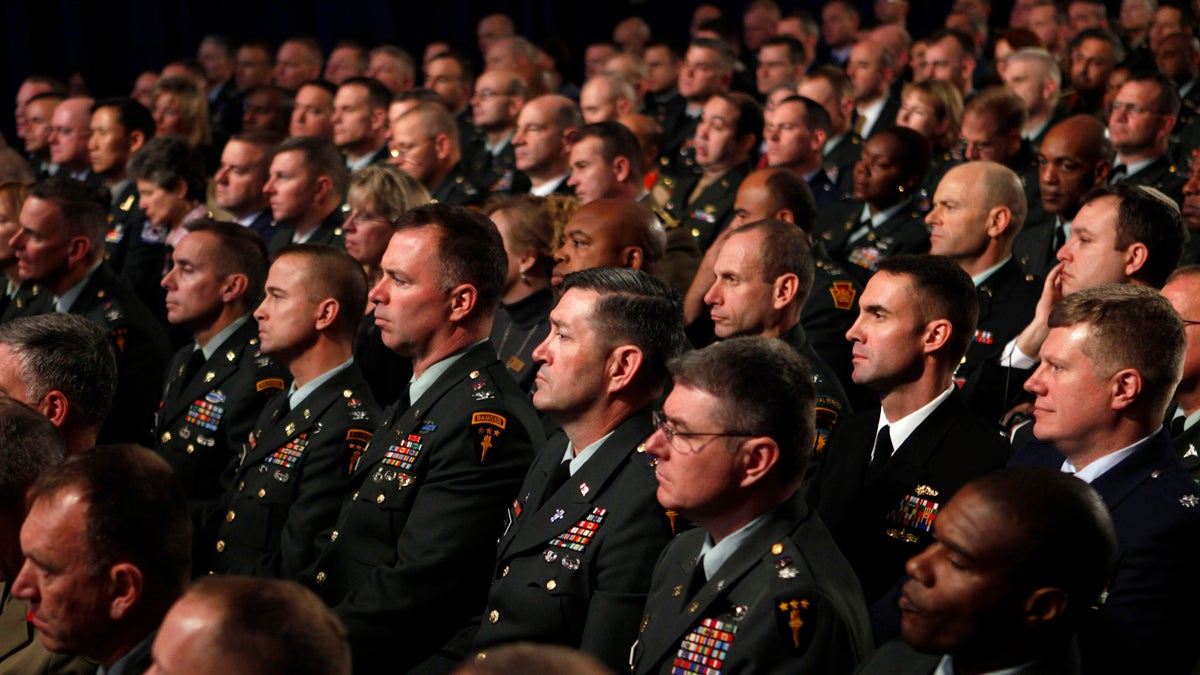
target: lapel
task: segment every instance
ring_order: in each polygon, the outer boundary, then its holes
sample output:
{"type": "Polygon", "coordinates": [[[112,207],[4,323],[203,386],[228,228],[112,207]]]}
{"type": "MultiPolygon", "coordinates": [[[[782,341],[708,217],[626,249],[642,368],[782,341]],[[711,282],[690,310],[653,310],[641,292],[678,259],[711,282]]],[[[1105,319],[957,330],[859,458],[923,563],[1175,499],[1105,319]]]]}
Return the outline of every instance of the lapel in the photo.
{"type": "MultiPolygon", "coordinates": [[[[500,558],[510,552],[543,547],[552,539],[565,532],[589,514],[592,506],[640,443],[653,432],[649,411],[645,408],[623,422],[581,468],[552,495],[542,494],[539,507],[522,514],[509,534],[500,544],[500,558]],[[555,517],[559,508],[563,512],[561,517],[555,517]],[[583,494],[585,484],[588,492],[583,494]]],[[[537,489],[544,491],[549,475],[561,461],[562,453],[545,453],[534,470],[542,472],[537,489]]]]}
{"type": "Polygon", "coordinates": [[[1200,467],[1200,446],[1196,445],[1200,442],[1200,423],[1183,431],[1174,441],[1177,454],[1187,470],[1193,473],[1200,467]]]}
{"type": "MultiPolygon", "coordinates": [[[[174,391],[167,391],[163,403],[163,425],[169,425],[188,410],[190,403],[196,399],[217,388],[227,379],[238,372],[240,361],[248,341],[257,335],[257,324],[251,317],[225,341],[203,365],[190,382],[184,383],[180,386],[178,381],[173,381],[171,387],[174,391]]],[[[177,375],[190,356],[190,351],[185,351],[183,357],[178,364],[174,364],[171,372],[177,375]]],[[[195,344],[189,342],[189,347],[195,344]]]]}
{"type": "Polygon", "coordinates": [[[350,367],[340,372],[310,394],[295,408],[272,422],[286,399],[286,390],[275,396],[268,406],[270,413],[265,426],[261,427],[262,433],[256,441],[254,449],[248,452],[242,467],[250,467],[292,440],[316,427],[326,409],[342,397],[343,390],[356,385],[361,379],[357,365],[353,363],[350,367]]]}
{"type": "MultiPolygon", "coordinates": [[[[758,531],[748,538],[690,600],[684,594],[668,597],[659,617],[652,617],[641,639],[646,654],[642,659],[648,663],[656,663],[662,660],[668,652],[676,649],[683,636],[702,618],[712,614],[708,611],[717,601],[727,597],[740,581],[761,564],[767,566],[772,565],[772,557],[769,552],[772,544],[790,536],[800,523],[809,517],[809,508],[800,496],[794,495],[776,508],[758,531]]],[[[698,529],[694,542],[680,539],[685,546],[668,564],[673,565],[668,576],[663,576],[666,582],[687,585],[703,541],[703,531],[698,529]]],[[[751,613],[758,608],[750,608],[751,613]]]]}
{"type": "Polygon", "coordinates": [[[1168,431],[1164,428],[1161,429],[1131,455],[1092,481],[1091,485],[1101,496],[1111,512],[1115,512],[1121,502],[1150,477],[1153,471],[1169,463],[1173,450],[1168,431]]]}
{"type": "Polygon", "coordinates": [[[923,473],[934,451],[938,449],[944,436],[957,418],[967,413],[965,399],[956,387],[951,395],[922,422],[896,450],[891,459],[877,475],[866,477],[864,489],[864,493],[873,494],[884,484],[904,484],[915,483],[923,473]]]}
{"type": "MultiPolygon", "coordinates": [[[[101,303],[107,299],[111,300],[116,293],[111,293],[117,281],[115,274],[107,262],[102,262],[96,269],[70,308],[70,314],[83,315],[99,307],[101,303]]],[[[49,306],[53,312],[53,300],[49,306]]]]}

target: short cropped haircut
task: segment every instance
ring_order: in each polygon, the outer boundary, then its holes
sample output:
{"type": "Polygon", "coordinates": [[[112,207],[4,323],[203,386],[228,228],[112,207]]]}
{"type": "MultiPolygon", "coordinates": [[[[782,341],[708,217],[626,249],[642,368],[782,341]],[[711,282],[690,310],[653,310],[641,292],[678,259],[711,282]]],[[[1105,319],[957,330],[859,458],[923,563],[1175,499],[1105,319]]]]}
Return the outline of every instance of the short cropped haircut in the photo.
{"type": "Polygon", "coordinates": [[[765,337],[738,337],[717,342],[703,349],[686,352],[669,363],[675,387],[685,386],[708,392],[721,401],[714,415],[717,428],[724,433],[771,437],[779,447],[780,453],[775,471],[783,483],[797,483],[804,474],[815,437],[815,394],[811,376],[811,365],[784,341],[765,337]]]}
{"type": "Polygon", "coordinates": [[[642,154],[640,145],[636,136],[625,126],[615,121],[608,120],[585,125],[580,130],[576,140],[576,144],[586,138],[597,138],[600,143],[600,153],[605,162],[610,164],[619,156],[625,157],[629,161],[630,171],[630,181],[640,185],[644,174],[642,166],[642,154]]]}
{"type": "Polygon", "coordinates": [[[732,52],[728,44],[721,40],[710,38],[696,38],[690,41],[689,48],[694,47],[706,49],[714,51],[718,56],[718,69],[721,74],[730,75],[733,73],[735,62],[732,52]]]}
{"type": "Polygon", "coordinates": [[[1050,328],[1068,327],[1084,324],[1091,325],[1091,333],[1081,349],[1103,373],[1110,375],[1124,368],[1133,368],[1140,373],[1143,381],[1142,394],[1151,410],[1164,411],[1182,375],[1186,338],[1182,321],[1168,301],[1155,290],[1135,284],[1108,284],[1070,293],[1052,310],[1048,324],[1050,328]]]}
{"type": "Polygon", "coordinates": [[[966,104],[964,116],[971,114],[990,118],[994,124],[998,135],[1020,134],[1028,118],[1028,112],[1022,100],[1011,90],[1005,87],[997,86],[981,91],[966,104]]]}
{"type": "Polygon", "coordinates": [[[86,562],[94,575],[105,575],[114,564],[125,560],[137,566],[145,579],[145,594],[162,597],[181,593],[190,577],[191,525],[182,488],[169,464],[153,451],[130,444],[98,446],[88,452],[77,454],[42,474],[30,489],[27,500],[30,506],[42,499],[51,499],[67,492],[78,492],[86,506],[86,562]]]}
{"type": "Polygon", "coordinates": [[[204,199],[207,185],[203,159],[198,151],[183,138],[175,136],[161,136],[153,138],[144,144],[130,159],[128,170],[131,179],[146,181],[168,191],[173,191],[181,181],[186,185],[186,199],[199,201],[204,199]]]}
{"type": "Polygon", "coordinates": [[[9,347],[18,362],[17,373],[26,388],[26,398],[32,402],[40,401],[52,391],[61,391],[75,412],[78,425],[99,428],[107,418],[115,392],[117,375],[115,355],[108,336],[104,330],[81,316],[63,313],[50,313],[36,316],[17,318],[0,325],[0,343],[9,347]]]}
{"type": "Polygon", "coordinates": [[[409,174],[389,165],[371,165],[351,175],[349,191],[359,198],[370,202],[378,216],[394,223],[407,211],[418,206],[430,203],[431,199],[429,192],[423,185],[409,174]]]}
{"type": "Polygon", "coordinates": [[[492,317],[498,307],[507,274],[507,258],[500,233],[493,222],[485,216],[463,207],[434,203],[412,209],[398,220],[397,230],[430,226],[439,232],[438,253],[439,278],[443,291],[448,293],[456,287],[465,284],[473,285],[477,295],[476,308],[477,316],[492,317]]]}
{"type": "Polygon", "coordinates": [[[333,185],[333,192],[338,195],[344,195],[349,182],[350,173],[343,156],[331,140],[317,137],[293,137],[286,140],[276,148],[274,156],[291,151],[299,151],[303,157],[306,170],[312,178],[323,176],[328,177],[333,185]]]}
{"type": "Polygon", "coordinates": [[[1057,86],[1061,87],[1062,79],[1062,70],[1057,60],[1044,49],[1039,47],[1025,47],[1015,50],[1007,59],[1008,63],[1027,61],[1038,64],[1043,72],[1043,77],[1048,77],[1054,81],[1057,86]]]}
{"type": "Polygon", "coordinates": [[[419,103],[402,115],[399,119],[419,120],[421,130],[423,134],[431,137],[439,135],[445,135],[449,137],[454,148],[461,148],[458,124],[439,97],[437,102],[425,102],[419,103]]]}
{"type": "Polygon", "coordinates": [[[1011,168],[998,163],[984,160],[980,162],[986,167],[981,186],[983,189],[981,205],[985,211],[998,206],[1002,206],[1010,210],[1012,226],[1007,236],[1015,236],[1025,224],[1028,208],[1027,198],[1020,178],[1011,168]]]}
{"type": "Polygon", "coordinates": [[[369,56],[373,57],[378,54],[385,55],[397,61],[404,79],[411,79],[415,77],[415,62],[412,56],[405,50],[397,46],[389,44],[385,44],[376,47],[370,50],[369,56]]]}
{"type": "Polygon", "coordinates": [[[1151,71],[1147,70],[1132,73],[1125,83],[1152,83],[1157,85],[1159,90],[1156,99],[1156,106],[1158,114],[1174,116],[1178,116],[1182,106],[1177,85],[1166,75],[1158,70],[1151,71]]]}
{"type": "Polygon", "coordinates": [[[305,80],[297,89],[297,93],[302,89],[306,87],[315,87],[326,91],[332,99],[336,94],[338,86],[322,78],[314,78],[316,79],[305,80]]]}
{"type": "Polygon", "coordinates": [[[758,253],[759,265],[765,282],[772,284],[778,278],[787,274],[795,274],[800,282],[793,303],[802,306],[813,288],[815,272],[815,263],[812,248],[805,232],[794,224],[775,219],[765,219],[746,224],[738,228],[732,236],[753,232],[760,232],[763,238],[758,253]]]}
{"type": "Polygon", "coordinates": [[[386,110],[391,101],[392,95],[390,91],[378,80],[374,78],[362,76],[347,78],[339,87],[339,90],[348,86],[358,86],[362,87],[366,90],[368,105],[371,110],[386,110]]]}
{"type": "Polygon", "coordinates": [[[254,308],[262,298],[268,267],[268,253],[262,238],[252,230],[238,224],[204,218],[188,224],[186,228],[189,233],[201,232],[210,234],[217,239],[217,246],[212,256],[218,273],[223,279],[238,273],[244,275],[247,280],[247,287],[241,299],[242,305],[247,310],[254,308]]]}
{"type": "Polygon", "coordinates": [[[976,45],[974,38],[966,32],[955,28],[943,28],[936,31],[923,41],[927,44],[931,46],[948,38],[953,39],[959,46],[963,56],[969,58],[974,58],[976,45]]]}
{"type": "Polygon", "coordinates": [[[844,99],[853,97],[853,82],[843,69],[832,65],[824,65],[814,69],[804,76],[802,80],[823,80],[828,84],[839,101],[844,99]]]}
{"type": "Polygon", "coordinates": [[[1069,599],[1065,621],[1059,622],[1058,631],[1071,631],[1101,594],[1116,563],[1117,540],[1109,511],[1100,495],[1088,484],[1056,469],[1023,467],[1001,469],[972,481],[959,494],[972,489],[1002,520],[1016,546],[1010,552],[1011,574],[1016,583],[1026,591],[1044,587],[1056,587],[1065,591],[1069,599]]]}
{"type": "Polygon", "coordinates": [[[211,638],[229,657],[259,675],[351,675],[351,656],[346,629],[336,615],[313,592],[293,581],[231,576],[211,576],[200,579],[189,588],[185,596],[216,605],[220,622],[211,638]]]}
{"type": "Polygon", "coordinates": [[[795,38],[788,35],[776,35],[764,41],[760,47],[760,50],[765,47],[776,46],[786,46],[788,57],[790,64],[794,66],[800,64],[806,63],[807,56],[804,44],[795,38]]]}
{"type": "Polygon", "coordinates": [[[683,331],[682,301],[678,293],[656,278],[640,270],[614,267],[597,267],[570,273],[564,277],[560,297],[573,288],[583,291],[594,291],[601,296],[592,309],[588,319],[600,342],[611,349],[623,344],[635,345],[641,352],[644,359],[637,379],[649,392],[656,395],[662,391],[669,375],[666,364],[683,351],[686,341],[683,331]]]}
{"type": "Polygon", "coordinates": [[[1168,276],[1179,264],[1189,237],[1187,226],[1179,209],[1170,198],[1151,188],[1122,183],[1096,187],[1083,196],[1081,206],[1101,198],[1112,196],[1120,200],[1117,222],[1116,246],[1119,251],[1139,242],[1146,246],[1148,253],[1147,261],[1131,278],[1158,289],[1164,285],[1168,276]]]}
{"type": "Polygon", "coordinates": [[[944,319],[950,322],[952,331],[946,347],[946,362],[957,365],[973,339],[978,321],[979,307],[976,288],[971,278],[957,263],[943,256],[903,254],[887,258],[879,264],[878,272],[905,277],[910,283],[915,306],[919,314],[917,320],[922,327],[935,320],[944,319]]]}
{"type": "Polygon", "coordinates": [[[1069,47],[1072,51],[1080,47],[1085,40],[1097,40],[1106,43],[1112,51],[1111,63],[1115,65],[1124,61],[1126,56],[1125,50],[1120,39],[1110,30],[1098,26],[1080,31],[1071,41],[1069,47]]]}
{"type": "Polygon", "coordinates": [[[553,258],[555,238],[555,229],[547,199],[526,194],[517,194],[497,193],[484,204],[482,213],[490,217],[497,212],[504,211],[510,213],[512,224],[509,234],[509,247],[518,252],[531,252],[535,254],[536,260],[530,272],[538,278],[549,279],[555,263],[553,258]]]}
{"type": "Polygon", "coordinates": [[[156,125],[151,112],[144,105],[137,101],[129,98],[106,98],[95,103],[91,110],[93,114],[102,108],[111,108],[116,113],[117,121],[127,134],[136,131],[140,131],[147,142],[154,137],[156,130],[156,125]]]}
{"type": "MultiPolygon", "coordinates": [[[[306,61],[311,64],[323,64],[323,55],[320,45],[315,38],[304,36],[294,36],[285,40],[280,46],[291,44],[301,47],[304,53],[303,55],[306,61]]],[[[272,62],[276,56],[272,54],[272,62]]]]}
{"type": "Polygon", "coordinates": [[[276,149],[285,137],[277,132],[266,129],[247,129],[231,135],[230,140],[246,143],[261,149],[263,154],[260,164],[257,168],[265,175],[269,172],[270,161],[276,149]]]}
{"type": "Polygon", "coordinates": [[[0,512],[7,514],[24,514],[24,499],[26,491],[43,471],[58,464],[64,459],[66,451],[65,441],[58,429],[46,416],[31,407],[12,398],[0,397],[0,512]]]}
{"type": "Polygon", "coordinates": [[[772,171],[765,182],[772,201],[770,212],[774,213],[784,208],[791,212],[796,227],[806,234],[812,234],[817,216],[817,208],[815,198],[808,184],[803,178],[791,171],[781,169],[772,171]]]}
{"type": "Polygon", "coordinates": [[[91,243],[93,257],[100,255],[104,248],[104,238],[108,231],[107,214],[109,206],[109,198],[107,190],[93,187],[85,183],[63,175],[47,177],[34,184],[29,196],[53,203],[57,207],[61,226],[69,236],[85,236],[91,243]]]}
{"type": "Polygon", "coordinates": [[[762,106],[752,97],[742,92],[731,91],[715,94],[713,98],[720,98],[726,101],[738,109],[739,114],[735,129],[736,138],[740,139],[747,135],[752,135],[755,141],[750,152],[755,153],[761,141],[764,125],[764,115],[762,106]]]}
{"type": "Polygon", "coordinates": [[[475,77],[474,69],[469,59],[458,50],[453,49],[450,51],[439,54],[430,59],[428,63],[443,59],[450,59],[454,61],[459,65],[461,72],[460,80],[466,83],[474,82],[475,77]]]}
{"type": "Polygon", "coordinates": [[[790,96],[778,102],[777,107],[787,103],[800,103],[804,109],[804,122],[811,131],[819,129],[825,132],[828,136],[832,136],[832,123],[828,111],[817,102],[809,98],[801,96],[790,96]]]}
{"type": "Polygon", "coordinates": [[[324,244],[305,244],[293,245],[280,250],[275,257],[276,262],[285,257],[300,258],[305,268],[307,281],[306,288],[309,300],[314,303],[329,299],[335,300],[339,307],[336,330],[340,337],[353,339],[366,309],[366,299],[368,288],[366,275],[361,265],[343,249],[324,244]]]}

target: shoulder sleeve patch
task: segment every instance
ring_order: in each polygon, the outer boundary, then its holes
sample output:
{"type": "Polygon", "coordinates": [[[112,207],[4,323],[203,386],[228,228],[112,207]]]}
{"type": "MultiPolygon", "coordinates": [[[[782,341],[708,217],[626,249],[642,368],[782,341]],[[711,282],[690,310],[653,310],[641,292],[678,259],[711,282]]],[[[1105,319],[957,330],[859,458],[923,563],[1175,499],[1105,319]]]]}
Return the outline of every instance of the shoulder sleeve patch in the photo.
{"type": "Polygon", "coordinates": [[[815,620],[813,604],[807,598],[799,596],[781,598],[775,602],[777,620],[784,639],[784,644],[791,644],[796,653],[804,652],[814,631],[804,628],[815,620]]]}
{"type": "Polygon", "coordinates": [[[839,309],[846,310],[851,309],[857,292],[852,283],[848,281],[834,281],[828,290],[833,298],[835,307],[839,309]]]}
{"type": "Polygon", "coordinates": [[[373,436],[372,432],[361,429],[349,429],[345,438],[347,447],[350,452],[347,468],[347,475],[352,474],[366,448],[373,436]]]}
{"type": "Polygon", "coordinates": [[[501,443],[507,424],[506,418],[499,414],[487,412],[477,412],[472,414],[471,423],[471,429],[475,448],[478,452],[480,463],[484,462],[489,451],[501,443]]]}
{"type": "Polygon", "coordinates": [[[268,378],[258,381],[256,384],[256,390],[260,392],[271,390],[279,391],[283,389],[285,385],[283,378],[268,378]]]}

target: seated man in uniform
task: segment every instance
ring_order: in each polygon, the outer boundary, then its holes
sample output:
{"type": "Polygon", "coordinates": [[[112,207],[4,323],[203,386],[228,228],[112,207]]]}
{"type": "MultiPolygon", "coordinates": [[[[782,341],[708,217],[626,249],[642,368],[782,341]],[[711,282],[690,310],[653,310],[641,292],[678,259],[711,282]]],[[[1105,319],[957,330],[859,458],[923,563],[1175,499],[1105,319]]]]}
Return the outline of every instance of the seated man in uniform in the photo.
{"type": "Polygon", "coordinates": [[[649,207],[637,202],[617,199],[600,199],[578,209],[564,226],[562,245],[554,254],[556,264],[552,272],[551,281],[556,287],[562,285],[565,274],[594,267],[608,266],[638,269],[654,274],[664,255],[667,240],[661,224],[649,207]]]}
{"type": "Polygon", "coordinates": [[[340,206],[349,183],[350,173],[342,155],[330,140],[312,137],[299,137],[286,140],[276,149],[270,164],[269,177],[264,187],[276,225],[268,241],[268,249],[272,254],[289,245],[301,243],[316,243],[342,246],[344,241],[341,227],[343,218],[340,206]]]}
{"type": "Polygon", "coordinates": [[[1102,498],[1087,485],[1064,474],[1046,469],[1003,469],[970,482],[954,496],[933,523],[939,539],[909,561],[906,568],[911,578],[905,583],[901,603],[903,639],[886,643],[857,671],[858,675],[932,675],[944,672],[1066,673],[1079,672],[1074,633],[1102,592],[1116,560],[1116,534],[1102,498]]]}
{"type": "Polygon", "coordinates": [[[655,500],[655,475],[640,447],[653,430],[650,407],[662,397],[668,375],[664,364],[685,346],[678,296],[655,278],[637,270],[603,267],[567,275],[559,303],[550,316],[552,331],[532,355],[540,364],[533,404],[565,430],[561,441],[550,446],[537,458],[507,516],[507,529],[499,545],[495,577],[483,615],[440,655],[444,672],[468,653],[515,641],[564,644],[595,655],[616,672],[625,665],[649,584],[647,573],[673,534],[673,513],[664,513],[655,500]],[[573,536],[586,531],[582,541],[573,536]]]}
{"type": "Polygon", "coordinates": [[[871,640],[861,588],[822,521],[798,494],[813,439],[814,392],[804,360],[779,340],[758,337],[731,339],[679,357],[670,364],[675,386],[665,401],[656,433],[648,440],[645,451],[656,460],[659,502],[699,526],[680,535],[667,548],[655,569],[638,640],[631,651],[631,670],[638,675],[654,673],[755,670],[776,673],[849,673],[870,649],[871,640]]]}
{"type": "Polygon", "coordinates": [[[412,176],[424,185],[434,200],[440,203],[464,206],[481,204],[488,193],[478,188],[468,175],[464,165],[458,125],[444,106],[436,103],[421,102],[398,118],[391,131],[391,164],[412,176]]]}
{"type": "Polygon", "coordinates": [[[77,454],[95,446],[98,434],[112,406],[117,376],[116,363],[108,336],[100,327],[80,316],[55,313],[15,319],[0,325],[0,393],[36,408],[58,427],[65,440],[67,455],[77,454]]]}
{"type": "Polygon", "coordinates": [[[504,508],[510,505],[544,436],[534,410],[487,340],[508,267],[500,233],[490,219],[461,207],[433,204],[409,210],[398,222],[382,261],[383,276],[369,294],[385,346],[412,359],[414,378],[404,395],[383,414],[384,421],[349,475],[350,486],[333,529],[317,538],[316,563],[299,576],[336,610],[348,627],[357,672],[405,671],[423,661],[481,610],[486,600],[504,508]],[[404,634],[405,648],[396,650],[395,637],[404,634]]]}
{"type": "Polygon", "coordinates": [[[350,474],[379,419],[379,409],[352,354],[353,341],[365,309],[366,279],[359,264],[347,253],[331,246],[311,244],[285,248],[272,264],[265,283],[265,298],[255,311],[261,353],[278,360],[290,373],[291,385],[285,393],[278,393],[259,413],[222,501],[229,506],[216,534],[214,562],[216,572],[291,577],[313,563],[316,536],[334,524],[350,474]]]}

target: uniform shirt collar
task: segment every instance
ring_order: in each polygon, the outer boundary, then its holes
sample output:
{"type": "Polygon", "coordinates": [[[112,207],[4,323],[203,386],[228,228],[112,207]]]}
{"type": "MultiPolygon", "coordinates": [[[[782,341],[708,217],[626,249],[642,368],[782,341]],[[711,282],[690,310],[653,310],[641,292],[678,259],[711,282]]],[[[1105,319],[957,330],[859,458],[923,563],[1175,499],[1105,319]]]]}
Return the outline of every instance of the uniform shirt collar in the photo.
{"type": "Polygon", "coordinates": [[[610,432],[591,444],[581,450],[578,455],[574,455],[573,444],[569,441],[563,457],[563,461],[570,461],[569,470],[569,474],[572,476],[585,464],[612,435],[615,432],[611,431],[610,432]]]}
{"type": "Polygon", "coordinates": [[[291,409],[294,410],[311,394],[318,388],[328,381],[337,374],[349,368],[354,362],[353,357],[315,378],[298,389],[293,381],[288,396],[288,402],[291,409]]]}

